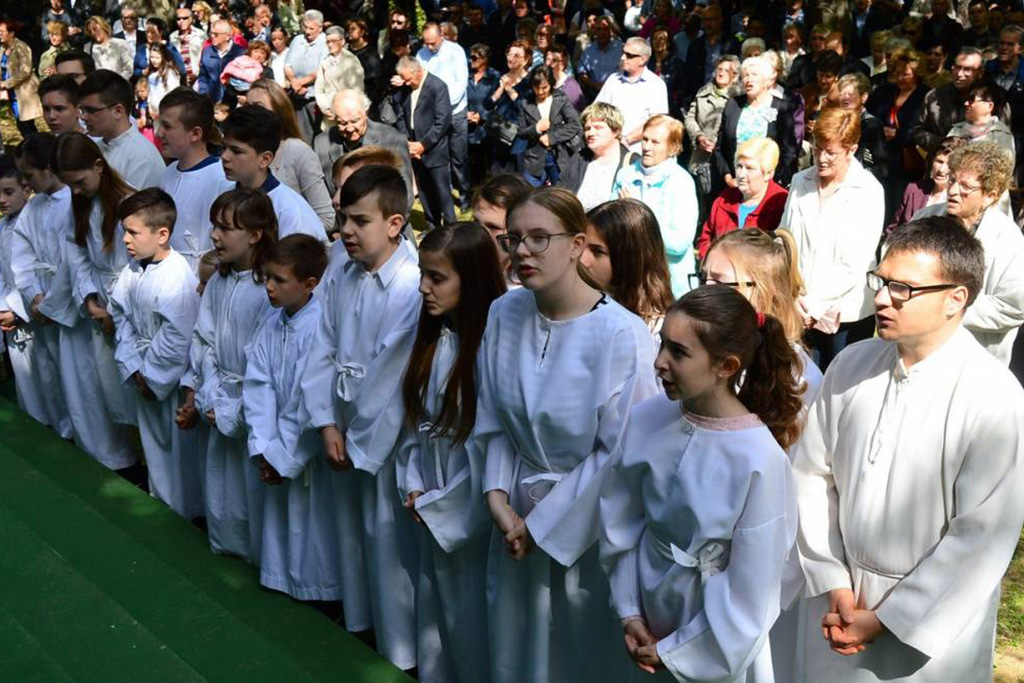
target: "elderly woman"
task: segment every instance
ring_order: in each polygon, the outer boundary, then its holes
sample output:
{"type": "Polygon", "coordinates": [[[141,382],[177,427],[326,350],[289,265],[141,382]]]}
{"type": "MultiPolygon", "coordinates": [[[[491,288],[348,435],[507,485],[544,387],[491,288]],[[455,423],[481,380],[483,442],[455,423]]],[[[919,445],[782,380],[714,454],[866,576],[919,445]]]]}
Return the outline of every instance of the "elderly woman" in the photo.
{"type": "Polygon", "coordinates": [[[656,115],[648,119],[643,128],[641,141],[642,157],[623,170],[614,184],[611,199],[631,197],[644,202],[657,217],[666,252],[672,283],[673,294],[678,297],[690,289],[689,274],[694,272],[693,244],[699,212],[694,182],[688,172],[677,163],[676,158],[683,148],[683,124],[667,115],[656,115]]]}
{"type": "Polygon", "coordinates": [[[41,54],[37,72],[40,78],[45,78],[56,73],[55,62],[56,56],[71,48],[67,41],[69,33],[68,25],[62,22],[51,21],[46,26],[50,47],[41,54]]]}
{"type": "Polygon", "coordinates": [[[919,212],[915,218],[931,215],[946,215],[957,218],[966,230],[974,235],[984,247],[985,269],[982,292],[968,309],[961,323],[1003,364],[1009,364],[1015,338],[1024,319],[1024,239],[1019,228],[997,205],[1001,196],[1007,191],[1012,177],[1014,160],[1000,145],[990,140],[963,145],[949,156],[950,179],[947,202],[943,205],[934,205],[919,212]]]}
{"type": "Polygon", "coordinates": [[[326,41],[328,54],[319,65],[315,85],[315,97],[317,105],[323,115],[323,126],[325,130],[335,125],[332,104],[335,95],[342,90],[350,89],[364,91],[364,69],[359,59],[346,48],[346,33],[340,26],[332,26],[326,32],[326,41]]]}
{"type": "MultiPolygon", "coordinates": [[[[38,87],[38,80],[32,69],[32,53],[30,47],[16,37],[17,26],[11,21],[1,21],[0,26],[0,90],[3,94],[5,102],[0,102],[5,108],[9,106],[18,129],[23,136],[36,131],[36,119],[42,116],[41,104],[37,93],[38,87]]],[[[5,136],[4,145],[12,145],[15,141],[5,136]]]]}
{"type": "Polygon", "coordinates": [[[855,112],[836,107],[828,107],[819,114],[813,133],[813,166],[795,175],[780,225],[791,232],[798,246],[799,268],[807,292],[798,302],[814,362],[824,371],[836,355],[849,344],[872,336],[874,329],[874,296],[867,287],[864,274],[875,266],[875,254],[884,222],[884,191],[876,179],[856,161],[855,153],[860,137],[860,118],[855,112]]]}
{"type": "Polygon", "coordinates": [[[632,154],[622,142],[623,115],[615,106],[604,102],[595,102],[586,108],[581,115],[581,121],[584,141],[587,149],[582,154],[587,162],[582,182],[577,192],[577,196],[586,211],[608,200],[613,193],[612,189],[620,173],[635,160],[636,155],[632,154]]]}
{"type": "Polygon", "coordinates": [[[740,62],[735,55],[724,55],[717,60],[713,79],[699,89],[686,115],[684,123],[693,148],[688,168],[695,178],[701,196],[708,196],[712,190],[712,175],[713,165],[712,156],[716,146],[723,113],[728,102],[739,93],[738,75],[740,62]]]}
{"type": "Polygon", "coordinates": [[[945,204],[947,197],[947,191],[950,180],[949,157],[952,152],[967,143],[961,138],[946,138],[930,156],[928,160],[929,176],[912,182],[907,185],[892,222],[886,229],[887,233],[912,219],[918,212],[928,207],[945,204]]]}
{"type": "Polygon", "coordinates": [[[767,137],[775,139],[780,149],[780,160],[774,176],[779,185],[787,186],[794,172],[798,154],[794,128],[792,103],[771,93],[770,89],[775,80],[775,68],[771,62],[763,55],[744,60],[740,70],[744,93],[728,101],[723,112],[714,157],[715,175],[731,188],[736,186],[734,165],[736,150],[739,144],[749,139],[760,137],[767,137]]]}
{"type": "Polygon", "coordinates": [[[131,80],[134,69],[134,54],[132,49],[124,39],[113,38],[110,25],[106,20],[98,16],[93,16],[85,23],[85,31],[92,39],[92,43],[86,48],[93,58],[97,69],[107,69],[117,73],[127,80],[131,80]]]}
{"type": "Polygon", "coordinates": [[[528,78],[533,92],[519,99],[518,129],[517,138],[526,141],[527,147],[520,157],[521,173],[533,186],[556,185],[574,192],[579,189],[586,163],[580,153],[583,147],[583,133],[578,114],[565,94],[555,88],[556,81],[552,69],[542,65],[534,69],[528,78]]]}
{"type": "Polygon", "coordinates": [[[323,32],[324,16],[319,10],[308,10],[303,14],[302,35],[295,36],[290,44],[285,64],[285,76],[288,83],[287,87],[289,91],[303,137],[309,143],[318,127],[315,103],[315,84],[321,64],[328,55],[328,50],[323,32]]]}
{"type": "Polygon", "coordinates": [[[735,163],[737,188],[728,187],[715,199],[697,242],[699,260],[704,259],[713,241],[723,234],[742,228],[756,228],[772,234],[779,225],[788,195],[787,191],[775,182],[772,177],[779,159],[779,146],[770,138],[753,138],[740,144],[737,150],[735,163]]]}
{"type": "Polygon", "coordinates": [[[1013,134],[1008,126],[1000,120],[996,112],[1002,111],[1006,100],[1005,91],[989,78],[983,78],[970,87],[965,98],[965,115],[964,120],[953,125],[947,137],[963,138],[968,142],[987,140],[997,144],[1012,156],[1016,155],[1013,134]]]}

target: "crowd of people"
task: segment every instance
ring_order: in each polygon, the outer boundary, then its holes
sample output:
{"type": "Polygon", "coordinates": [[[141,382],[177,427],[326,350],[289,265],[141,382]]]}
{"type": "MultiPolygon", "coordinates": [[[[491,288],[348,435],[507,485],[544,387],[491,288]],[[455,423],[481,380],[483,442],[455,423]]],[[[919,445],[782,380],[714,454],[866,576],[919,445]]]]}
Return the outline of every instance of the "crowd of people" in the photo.
{"type": "Polygon", "coordinates": [[[312,604],[423,682],[639,681],[990,681],[999,587],[1024,524],[1024,391],[1012,371],[1024,306],[1024,240],[1018,219],[1024,136],[1024,7],[1006,0],[740,0],[535,0],[331,3],[309,10],[297,0],[190,2],[51,0],[41,16],[0,18],[0,323],[22,409],[207,532],[211,549],[255,564],[264,587],[312,604]]]}

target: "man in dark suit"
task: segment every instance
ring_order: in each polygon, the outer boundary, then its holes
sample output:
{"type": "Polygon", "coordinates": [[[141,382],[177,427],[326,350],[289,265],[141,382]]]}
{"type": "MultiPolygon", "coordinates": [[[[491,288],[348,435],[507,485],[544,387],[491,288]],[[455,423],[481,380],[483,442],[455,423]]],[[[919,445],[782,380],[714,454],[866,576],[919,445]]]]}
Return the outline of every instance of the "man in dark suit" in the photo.
{"type": "Polygon", "coordinates": [[[412,57],[404,57],[397,63],[396,72],[404,82],[404,87],[398,89],[394,96],[394,107],[397,117],[396,127],[408,138],[408,148],[428,228],[456,221],[451,192],[450,156],[447,138],[452,124],[452,110],[447,87],[443,81],[427,72],[420,62],[412,57]]]}
{"type": "Polygon", "coordinates": [[[414,194],[413,174],[407,138],[390,126],[369,119],[368,112],[370,101],[364,93],[356,90],[341,90],[334,96],[332,107],[337,124],[316,136],[313,147],[319,158],[330,193],[335,191],[332,175],[334,163],[348,153],[365,146],[379,146],[396,154],[402,161],[402,173],[408,189],[409,207],[413,204],[414,194]]]}
{"type": "Polygon", "coordinates": [[[139,27],[138,16],[137,11],[132,7],[122,4],[120,8],[120,18],[122,30],[115,32],[113,37],[122,39],[126,41],[132,49],[133,53],[137,50],[138,46],[146,44],[146,38],[145,31],[139,27]]]}
{"type": "Polygon", "coordinates": [[[223,89],[220,78],[221,72],[228,63],[245,53],[245,50],[232,40],[232,31],[230,23],[226,20],[220,18],[211,25],[210,39],[211,44],[204,49],[201,55],[200,71],[196,84],[196,90],[200,93],[208,96],[215,103],[219,102],[223,95],[223,89]]]}

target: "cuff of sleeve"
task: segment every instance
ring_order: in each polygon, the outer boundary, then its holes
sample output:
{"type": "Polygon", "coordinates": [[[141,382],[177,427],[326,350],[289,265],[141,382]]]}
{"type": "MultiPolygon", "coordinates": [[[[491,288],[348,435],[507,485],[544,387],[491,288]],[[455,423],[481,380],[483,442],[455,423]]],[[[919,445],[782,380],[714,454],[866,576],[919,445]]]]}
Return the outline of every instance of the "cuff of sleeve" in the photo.
{"type": "Polygon", "coordinates": [[[376,475],[383,465],[384,461],[378,461],[369,457],[366,453],[349,438],[346,433],[346,453],[355,468],[366,472],[372,475],[376,475]]]}

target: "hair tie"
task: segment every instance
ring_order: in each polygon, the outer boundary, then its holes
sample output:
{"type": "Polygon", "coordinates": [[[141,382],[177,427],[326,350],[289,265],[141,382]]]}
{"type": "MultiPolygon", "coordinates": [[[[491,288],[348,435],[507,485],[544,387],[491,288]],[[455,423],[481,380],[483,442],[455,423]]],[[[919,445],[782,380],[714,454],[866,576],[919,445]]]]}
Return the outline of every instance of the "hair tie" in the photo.
{"type": "Polygon", "coordinates": [[[756,319],[758,328],[763,328],[766,320],[766,316],[761,312],[756,312],[756,319]]]}

